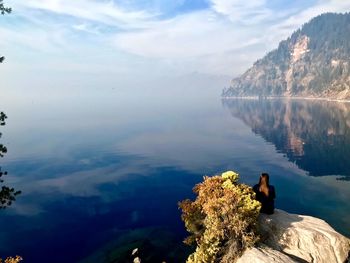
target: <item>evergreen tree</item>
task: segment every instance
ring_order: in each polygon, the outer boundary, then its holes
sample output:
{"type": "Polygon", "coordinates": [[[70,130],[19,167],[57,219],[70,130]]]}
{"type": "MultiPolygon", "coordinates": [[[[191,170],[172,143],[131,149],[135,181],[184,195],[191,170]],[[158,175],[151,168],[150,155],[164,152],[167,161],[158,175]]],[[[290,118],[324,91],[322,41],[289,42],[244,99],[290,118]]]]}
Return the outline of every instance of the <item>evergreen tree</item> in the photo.
{"type": "MultiPolygon", "coordinates": [[[[4,6],[3,1],[4,0],[0,0],[0,13],[3,15],[7,13],[11,13],[12,9],[4,6]]],[[[5,58],[2,56],[0,56],[0,63],[2,63],[3,62],[5,58]]]]}

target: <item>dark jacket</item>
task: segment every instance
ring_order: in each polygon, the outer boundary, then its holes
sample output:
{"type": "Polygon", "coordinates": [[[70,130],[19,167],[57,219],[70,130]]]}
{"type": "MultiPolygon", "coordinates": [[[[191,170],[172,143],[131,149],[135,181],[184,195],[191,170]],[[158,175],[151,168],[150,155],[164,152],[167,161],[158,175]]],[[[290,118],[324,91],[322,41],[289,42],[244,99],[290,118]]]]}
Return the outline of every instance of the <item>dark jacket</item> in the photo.
{"type": "Polygon", "coordinates": [[[263,193],[259,191],[259,184],[255,184],[257,185],[254,185],[253,189],[256,194],[256,200],[258,200],[262,205],[260,212],[262,213],[269,214],[273,214],[274,210],[274,200],[276,197],[275,190],[274,186],[270,185],[269,188],[269,195],[267,196],[263,193]]]}

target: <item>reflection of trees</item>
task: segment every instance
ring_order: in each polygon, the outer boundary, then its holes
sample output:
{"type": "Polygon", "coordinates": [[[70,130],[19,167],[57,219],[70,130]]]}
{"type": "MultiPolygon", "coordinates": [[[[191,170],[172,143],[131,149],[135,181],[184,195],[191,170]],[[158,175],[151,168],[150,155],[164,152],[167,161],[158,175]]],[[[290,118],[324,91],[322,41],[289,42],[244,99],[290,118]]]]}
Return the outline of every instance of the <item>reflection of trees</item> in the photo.
{"type": "MultiPolygon", "coordinates": [[[[14,200],[15,202],[15,198],[19,193],[20,195],[20,191],[15,191],[15,189],[3,185],[1,186],[0,195],[0,210],[1,208],[5,208],[10,205],[11,205],[14,200]]],[[[11,8],[9,8],[5,7],[2,0],[0,0],[0,12],[3,16],[5,13],[9,13],[11,12],[11,8]]],[[[5,119],[8,117],[2,112],[0,112],[0,126],[4,126],[5,124],[5,119]]],[[[0,144],[0,158],[1,156],[2,158],[7,151],[7,147],[2,144],[0,144]]],[[[2,171],[1,166],[0,169],[0,184],[1,184],[5,181],[1,178],[5,175],[8,173],[6,171],[2,171]]],[[[0,57],[0,63],[2,63],[5,57],[1,56],[0,57]]],[[[2,134],[0,132],[0,139],[2,134]]]]}
{"type": "Polygon", "coordinates": [[[286,100],[273,99],[259,100],[232,99],[223,101],[224,106],[228,108],[233,116],[239,118],[246,124],[251,127],[253,132],[262,136],[265,140],[273,143],[278,151],[285,153],[289,160],[296,163],[299,167],[309,172],[310,175],[318,176],[327,175],[345,175],[350,177],[350,162],[347,160],[350,155],[350,104],[324,101],[286,100]]]}
{"type": "MultiPolygon", "coordinates": [[[[4,185],[2,187],[1,185],[0,195],[0,208],[5,208],[10,205],[11,205],[14,200],[15,202],[15,198],[19,193],[20,195],[20,191],[15,191],[15,189],[4,185]]],[[[3,157],[6,152],[7,152],[7,147],[2,144],[0,144],[0,157],[3,157]]],[[[0,125],[3,126],[5,125],[5,119],[8,117],[2,112],[0,112],[0,125]]],[[[7,174],[7,172],[2,170],[0,166],[0,184],[1,184],[5,181],[2,178],[2,176],[7,174]]],[[[0,139],[2,134],[0,132],[0,139]]]]}

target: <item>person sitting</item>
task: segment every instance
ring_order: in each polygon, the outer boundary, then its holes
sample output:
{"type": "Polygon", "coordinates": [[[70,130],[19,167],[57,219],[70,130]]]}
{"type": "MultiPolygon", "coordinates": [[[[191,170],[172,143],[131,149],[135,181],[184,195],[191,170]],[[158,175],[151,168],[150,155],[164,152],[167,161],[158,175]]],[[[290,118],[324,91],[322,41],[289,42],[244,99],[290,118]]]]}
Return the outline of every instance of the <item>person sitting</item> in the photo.
{"type": "Polygon", "coordinates": [[[269,175],[266,173],[262,173],[260,177],[259,182],[258,184],[254,185],[253,189],[256,194],[256,200],[260,202],[262,205],[260,211],[262,213],[269,214],[273,214],[274,212],[274,200],[276,196],[274,186],[270,185],[269,184],[269,175]]]}

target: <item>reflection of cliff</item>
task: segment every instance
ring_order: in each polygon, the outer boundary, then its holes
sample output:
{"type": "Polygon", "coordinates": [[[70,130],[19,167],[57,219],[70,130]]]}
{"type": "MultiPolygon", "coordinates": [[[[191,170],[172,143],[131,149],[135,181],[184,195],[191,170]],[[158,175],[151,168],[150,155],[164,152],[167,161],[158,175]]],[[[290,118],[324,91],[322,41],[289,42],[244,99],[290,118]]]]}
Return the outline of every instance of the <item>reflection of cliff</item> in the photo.
{"type": "Polygon", "coordinates": [[[266,99],[262,100],[231,99],[229,100],[223,100],[223,105],[230,110],[232,116],[239,118],[246,124],[251,127],[253,132],[260,135],[267,141],[273,143],[278,151],[285,153],[289,160],[296,163],[299,167],[309,172],[309,174],[314,176],[331,175],[344,175],[350,177],[350,104],[324,101],[266,99]]]}

